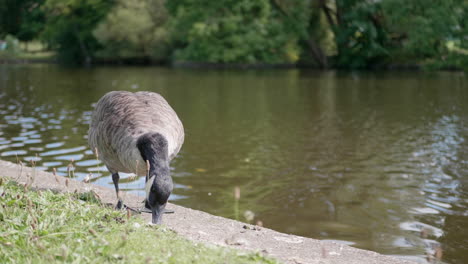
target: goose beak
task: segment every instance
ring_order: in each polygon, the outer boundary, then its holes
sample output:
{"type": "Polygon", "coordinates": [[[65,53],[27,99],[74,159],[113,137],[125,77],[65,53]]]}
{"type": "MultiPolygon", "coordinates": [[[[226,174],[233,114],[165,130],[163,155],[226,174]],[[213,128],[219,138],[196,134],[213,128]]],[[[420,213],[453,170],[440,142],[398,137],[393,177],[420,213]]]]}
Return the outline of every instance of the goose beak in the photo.
{"type": "Polygon", "coordinates": [[[151,208],[152,214],[152,223],[160,225],[162,222],[162,216],[164,212],[165,205],[157,205],[151,208]]]}

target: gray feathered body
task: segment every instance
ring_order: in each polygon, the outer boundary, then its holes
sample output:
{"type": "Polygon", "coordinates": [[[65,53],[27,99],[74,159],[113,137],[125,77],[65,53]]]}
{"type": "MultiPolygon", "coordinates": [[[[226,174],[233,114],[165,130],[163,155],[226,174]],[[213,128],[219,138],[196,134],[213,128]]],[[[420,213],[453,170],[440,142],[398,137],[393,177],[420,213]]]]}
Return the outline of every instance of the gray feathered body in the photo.
{"type": "Polygon", "coordinates": [[[139,175],[146,175],[147,167],[137,146],[136,142],[141,135],[148,133],[159,133],[166,138],[168,145],[168,151],[169,161],[176,156],[182,146],[184,139],[184,131],[182,123],[175,112],[163,97],[157,93],[149,92],[138,92],[114,91],[106,94],[99,100],[93,113],[88,136],[88,142],[93,151],[97,149],[99,157],[107,167],[111,173],[119,172],[136,173],[139,175]]]}

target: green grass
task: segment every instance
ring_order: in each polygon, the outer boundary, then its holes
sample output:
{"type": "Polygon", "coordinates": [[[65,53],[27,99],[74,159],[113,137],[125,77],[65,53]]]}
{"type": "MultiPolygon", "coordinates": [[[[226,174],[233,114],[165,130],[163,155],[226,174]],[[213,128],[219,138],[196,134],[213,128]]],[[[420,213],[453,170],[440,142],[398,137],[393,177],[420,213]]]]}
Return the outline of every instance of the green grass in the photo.
{"type": "Polygon", "coordinates": [[[17,57],[18,59],[35,60],[51,60],[55,59],[56,54],[52,51],[44,51],[42,52],[33,53],[25,52],[21,52],[17,57]]]}
{"type": "Polygon", "coordinates": [[[43,60],[51,61],[55,59],[56,55],[55,51],[47,50],[41,42],[37,41],[33,41],[26,43],[21,41],[16,48],[12,50],[0,50],[0,59],[13,60],[18,60],[39,61],[45,61],[43,60]]]}
{"type": "Polygon", "coordinates": [[[147,226],[140,217],[129,216],[124,212],[114,210],[103,206],[96,200],[83,195],[54,193],[50,191],[32,191],[4,178],[0,178],[0,263],[48,263],[52,262],[81,263],[231,263],[279,263],[275,260],[266,258],[256,253],[247,253],[226,248],[197,244],[182,237],[162,226],[147,226]],[[79,200],[87,197],[87,201],[79,200]]]}

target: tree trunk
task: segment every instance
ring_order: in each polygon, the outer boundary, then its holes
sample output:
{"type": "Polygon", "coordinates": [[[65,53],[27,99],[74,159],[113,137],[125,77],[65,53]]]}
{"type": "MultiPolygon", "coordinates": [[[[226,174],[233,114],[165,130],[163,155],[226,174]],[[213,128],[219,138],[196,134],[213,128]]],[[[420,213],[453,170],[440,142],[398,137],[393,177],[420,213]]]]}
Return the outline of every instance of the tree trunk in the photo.
{"type": "Polygon", "coordinates": [[[314,39],[310,38],[307,42],[311,53],[315,60],[318,64],[321,69],[325,69],[328,68],[328,60],[325,54],[318,44],[316,42],[314,39]]]}
{"type": "Polygon", "coordinates": [[[88,52],[85,44],[80,37],[77,30],[75,28],[75,33],[78,40],[81,51],[84,57],[84,61],[83,63],[87,66],[89,66],[91,63],[91,57],[88,52]]]}
{"type": "Polygon", "coordinates": [[[335,19],[333,18],[332,9],[327,6],[326,4],[326,0],[320,0],[319,3],[319,7],[322,9],[326,16],[328,22],[333,31],[334,31],[336,26],[337,26],[338,19],[335,16],[335,19]],[[336,23],[335,21],[336,18],[336,23]]]}

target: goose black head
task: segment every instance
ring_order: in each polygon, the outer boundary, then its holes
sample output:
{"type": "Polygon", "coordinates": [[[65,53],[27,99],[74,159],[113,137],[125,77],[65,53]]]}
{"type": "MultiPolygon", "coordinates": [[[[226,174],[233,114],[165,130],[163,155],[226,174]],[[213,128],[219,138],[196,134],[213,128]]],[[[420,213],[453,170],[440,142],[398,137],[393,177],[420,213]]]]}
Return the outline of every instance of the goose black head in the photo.
{"type": "Polygon", "coordinates": [[[152,224],[161,224],[162,216],[169,197],[173,189],[173,183],[170,174],[168,154],[168,143],[165,137],[158,133],[148,133],[141,136],[140,137],[137,142],[137,146],[144,160],[148,162],[149,166],[149,174],[147,178],[145,189],[146,197],[146,205],[152,212],[152,224]]]}
{"type": "MultiPolygon", "coordinates": [[[[168,171],[166,175],[152,175],[149,179],[146,184],[146,198],[147,206],[151,209],[152,215],[152,224],[161,224],[162,220],[162,216],[166,206],[169,197],[173,189],[173,183],[168,171]]],[[[169,169],[166,170],[169,171],[169,169]]]]}

